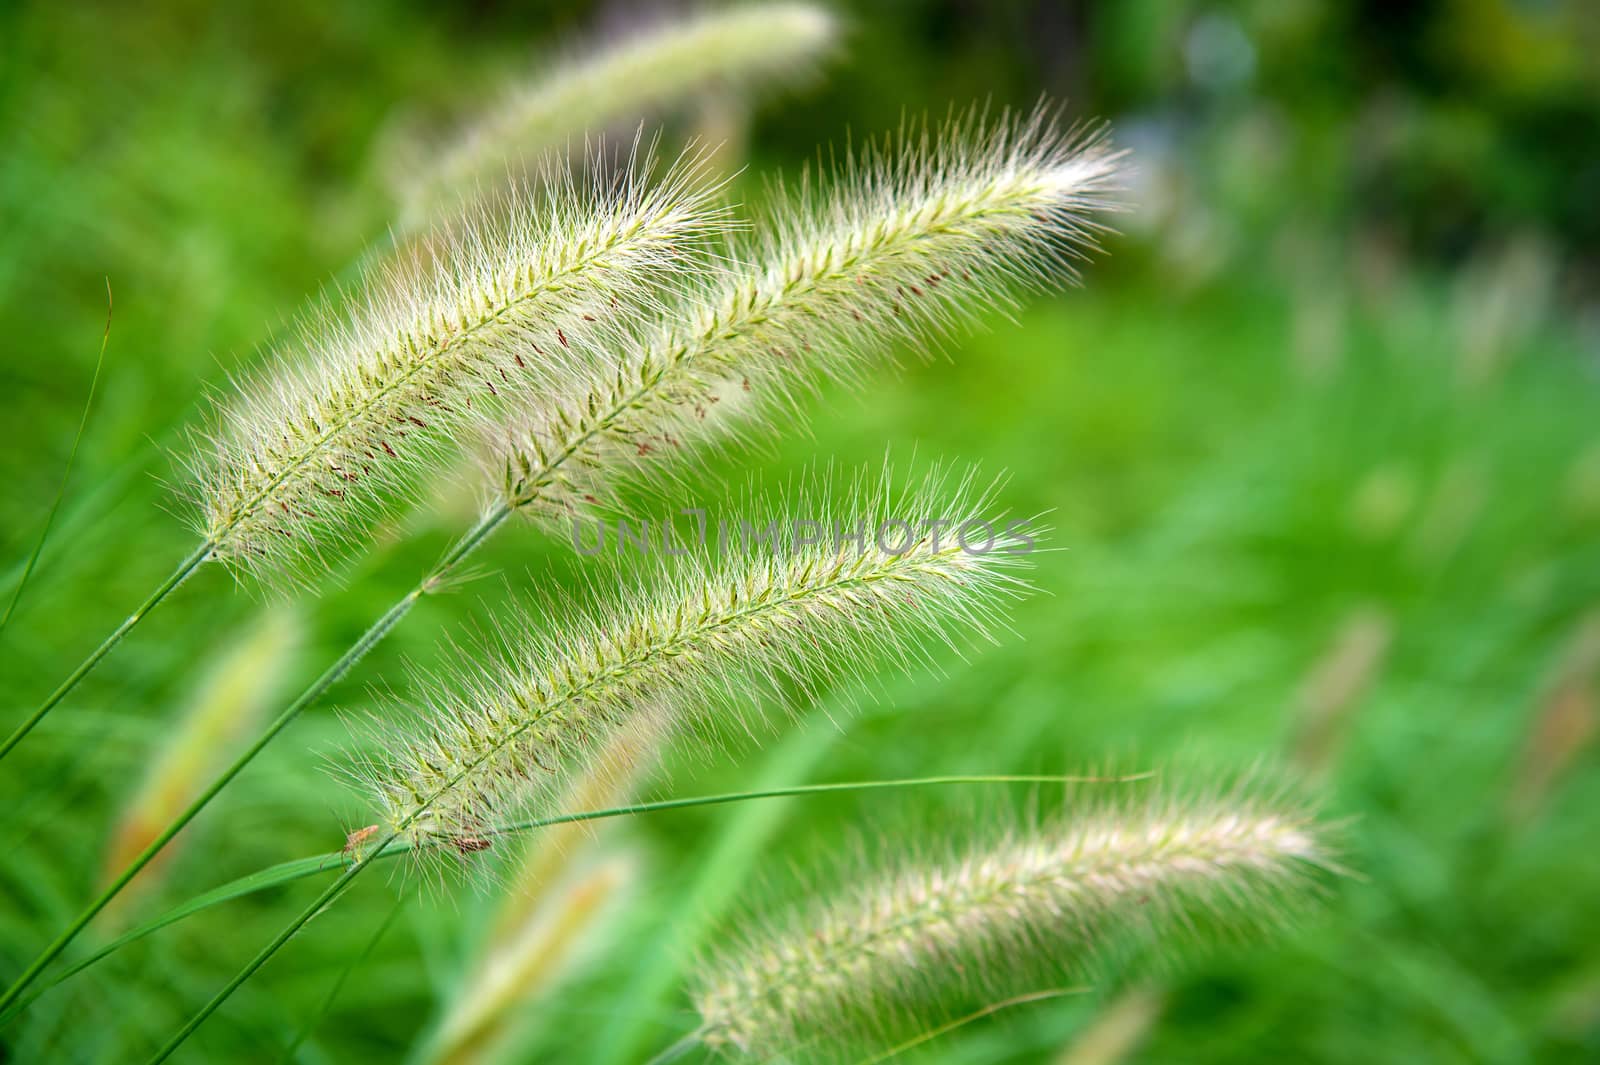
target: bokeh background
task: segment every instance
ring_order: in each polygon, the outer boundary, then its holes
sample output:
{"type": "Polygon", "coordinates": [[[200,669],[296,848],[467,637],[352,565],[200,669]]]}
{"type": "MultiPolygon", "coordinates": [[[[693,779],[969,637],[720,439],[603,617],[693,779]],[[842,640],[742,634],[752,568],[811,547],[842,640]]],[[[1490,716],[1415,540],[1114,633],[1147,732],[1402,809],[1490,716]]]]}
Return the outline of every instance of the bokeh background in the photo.
{"type": "MultiPolygon", "coordinates": [[[[968,461],[1011,474],[1004,500],[1021,512],[1050,510],[1056,545],[1001,646],[873,686],[722,755],[678,751],[642,791],[652,797],[783,783],[1177,762],[1192,776],[1276,762],[1343,820],[1349,877],[1288,937],[1104,979],[1093,995],[1004,1013],[933,1045],[919,1060],[949,1062],[1594,1061],[1600,1050],[1600,362],[1600,8],[1583,0],[950,2],[835,5],[850,23],[842,51],[804,86],[677,115],[671,137],[705,126],[732,139],[746,201],[829,145],[976,102],[1026,107],[1047,95],[1073,116],[1107,118],[1135,163],[1115,235],[1071,290],[849,395],[826,395],[808,430],[713,468],[712,477],[781,479],[822,456],[853,465],[895,454],[968,461]]],[[[385,232],[396,210],[383,177],[395,131],[416,117],[467,113],[549,47],[625,29],[642,11],[620,4],[173,3],[5,4],[0,19],[0,589],[9,597],[60,482],[115,291],[104,373],[62,507],[33,578],[0,638],[0,722],[9,730],[192,545],[178,463],[205,401],[385,232]]],[[[471,501],[453,496],[407,521],[324,596],[268,606],[217,569],[189,582],[0,768],[0,975],[13,975],[78,909],[140,829],[130,803],[148,777],[178,780],[248,734],[404,591],[470,518],[471,501]],[[175,721],[203,737],[174,754],[175,721]]],[[[477,1059],[617,1064],[642,1060],[690,1027],[682,971],[736,914],[784,899],[789,876],[878,836],[897,847],[905,808],[935,837],[944,818],[1029,802],[1027,794],[994,789],[780,801],[655,815],[568,844],[553,919],[583,946],[535,979],[477,1059]]],[[[394,1061],[415,1054],[452,1003],[507,903],[492,889],[415,883],[372,876],[275,959],[189,1044],[182,1061],[394,1061]]],[[[169,862],[95,932],[100,938],[239,874],[340,846],[362,803],[329,772],[349,740],[342,717],[409,683],[403,664],[439,662],[446,637],[483,628],[523,586],[581,579],[569,550],[531,528],[505,534],[483,557],[488,578],[430,600],[193,825],[169,862]]],[[[146,1055],[318,888],[306,883],[229,903],[147,938],[51,993],[0,1037],[3,1060],[113,1062],[146,1055]]]]}

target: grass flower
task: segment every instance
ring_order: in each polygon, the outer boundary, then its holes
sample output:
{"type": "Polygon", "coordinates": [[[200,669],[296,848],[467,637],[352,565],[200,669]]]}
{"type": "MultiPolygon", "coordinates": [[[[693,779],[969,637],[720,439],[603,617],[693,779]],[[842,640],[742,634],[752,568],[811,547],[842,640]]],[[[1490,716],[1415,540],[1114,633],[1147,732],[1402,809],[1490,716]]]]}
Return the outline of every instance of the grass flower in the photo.
{"type": "Polygon", "coordinates": [[[338,556],[393,496],[415,490],[425,472],[450,453],[467,425],[548,388],[574,339],[605,318],[651,298],[661,283],[686,267],[686,252],[719,218],[691,161],[652,183],[647,154],[639,152],[614,180],[587,185],[569,177],[566,193],[536,210],[525,203],[493,221],[485,214],[472,219],[373,285],[346,313],[311,325],[296,357],[283,357],[270,375],[245,386],[222,412],[209,457],[196,468],[203,504],[202,532],[213,556],[268,575],[338,556]]]}
{"type": "MultiPolygon", "coordinates": [[[[273,722],[261,736],[35,959],[0,999],[0,1009],[16,999],[124,884],[263,748],[392,630],[420,598],[448,584],[454,571],[514,512],[556,516],[590,504],[621,480],[682,470],[672,459],[694,445],[778,421],[783,403],[822,377],[856,378],[900,336],[922,341],[991,304],[1006,304],[1020,289],[1072,278],[1074,259],[1090,244],[1119,160],[1098,137],[1059,132],[1039,110],[1019,121],[968,116],[936,132],[919,127],[885,147],[852,154],[825,193],[803,188],[772,224],[764,251],[715,273],[700,299],[688,298],[655,329],[631,327],[629,313],[607,314],[621,280],[569,273],[514,306],[520,314],[546,302],[574,312],[585,329],[539,328],[496,318],[473,318],[475,331],[423,336],[448,352],[442,361],[404,344],[398,361],[365,373],[357,348],[307,374],[265,391],[221,434],[216,463],[206,473],[210,537],[52,695],[6,743],[14,746],[162,599],[213,552],[255,570],[283,571],[285,562],[321,559],[376,501],[372,485],[410,481],[442,431],[427,412],[465,419],[468,399],[494,397],[531,363],[513,340],[524,340],[535,359],[543,412],[522,424],[495,454],[503,495],[461,539],[273,722]],[[490,364],[442,374],[436,386],[461,390],[460,402],[433,406],[434,370],[455,366],[480,341],[490,364]],[[319,396],[339,407],[364,387],[375,391],[349,409],[320,411],[319,396]],[[404,394],[426,407],[416,426],[397,404],[404,394]]],[[[490,763],[520,748],[521,727],[497,736],[437,793],[418,792],[408,813],[401,793],[390,793],[406,836],[443,839],[464,850],[480,845],[469,815],[451,836],[449,811],[481,782],[493,792],[490,763]],[[446,817],[435,819],[434,801],[443,801],[446,817]]],[[[672,236],[625,260],[631,265],[682,266],[673,242],[702,229],[710,212],[696,212],[659,187],[615,202],[657,204],[672,236]]],[[[435,289],[452,298],[472,289],[469,270],[447,272],[435,289]]],[[[625,277],[647,287],[662,280],[643,269],[625,277]]],[[[477,240],[465,263],[485,261],[477,240]]]]}
{"type": "Polygon", "coordinates": [[[554,628],[523,634],[487,665],[464,664],[454,683],[422,682],[430,697],[419,729],[389,745],[388,756],[369,773],[382,812],[382,830],[419,848],[469,853],[489,847],[497,828],[530,803],[545,799],[574,767],[584,764],[605,736],[639,713],[659,713],[671,724],[743,725],[784,682],[799,682],[805,689],[866,673],[879,655],[912,655],[930,637],[956,642],[988,633],[1000,603],[1023,587],[1014,570],[1027,561],[1028,535],[984,512],[991,499],[965,480],[948,493],[937,476],[897,505],[881,487],[861,488],[849,505],[825,514],[814,504],[799,504],[767,529],[759,551],[704,552],[686,559],[653,589],[603,596],[554,628]],[[993,532],[982,552],[970,549],[954,531],[980,521],[993,532]],[[876,531],[892,525],[893,542],[880,551],[876,531]]]}
{"type": "Polygon", "coordinates": [[[890,144],[850,156],[825,192],[807,186],[771,213],[761,245],[730,263],[659,327],[617,338],[591,334],[602,346],[579,363],[584,369],[527,418],[493,454],[512,507],[559,516],[604,499],[618,480],[660,478],[679,468],[672,460],[696,444],[739,435],[761,425],[785,424],[783,412],[804,390],[827,378],[856,381],[899,340],[919,344],[994,305],[1006,305],[1020,289],[1046,286],[1073,277],[1073,260],[1091,243],[1120,159],[1099,137],[1059,132],[1043,109],[1022,120],[985,121],[979,114],[953,121],[936,135],[916,128],[890,144]]]}
{"type": "Polygon", "coordinates": [[[1182,800],[1157,795],[1070,814],[1049,824],[1012,829],[996,840],[944,858],[905,860],[900,867],[852,879],[854,887],[746,934],[745,941],[705,966],[694,997],[701,1020],[698,1040],[713,1050],[757,1061],[792,1052],[809,1061],[824,1059],[845,1044],[883,1040],[902,1030],[931,1027],[959,1010],[957,1003],[998,998],[1044,986],[1039,981],[1077,973],[1118,934],[1138,929],[1164,945],[1202,925],[1250,929],[1267,925],[1331,860],[1323,834],[1301,811],[1282,803],[1241,797],[1182,800]]]}
{"type": "Polygon", "coordinates": [[[497,177],[515,160],[534,158],[595,135],[635,125],[645,115],[656,115],[706,95],[744,96],[765,83],[793,81],[809,73],[837,43],[839,22],[823,7],[796,1],[751,4],[646,26],[603,47],[575,57],[508,91],[500,105],[429,153],[430,162],[401,189],[407,223],[419,223],[455,198],[471,197],[482,180],[497,177]]]}

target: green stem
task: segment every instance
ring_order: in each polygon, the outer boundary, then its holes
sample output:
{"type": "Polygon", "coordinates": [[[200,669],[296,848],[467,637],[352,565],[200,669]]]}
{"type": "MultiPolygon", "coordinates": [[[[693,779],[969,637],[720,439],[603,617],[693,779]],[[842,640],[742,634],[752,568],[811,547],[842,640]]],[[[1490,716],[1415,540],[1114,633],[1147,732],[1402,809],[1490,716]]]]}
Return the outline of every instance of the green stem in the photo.
{"type": "Polygon", "coordinates": [[[922,1033],[881,1053],[861,1061],[858,1065],[878,1065],[882,1063],[943,1036],[962,1027],[1002,1011],[1038,1002],[1074,995],[1085,994],[1090,989],[1083,987],[1072,987],[1031,992],[993,1003],[922,1033]]]}
{"type": "Polygon", "coordinates": [[[397,836],[392,832],[378,844],[372,855],[355,861],[304,910],[280,932],[150,1059],[150,1065],[155,1065],[166,1060],[224,1001],[306,924],[338,898],[365,869],[369,867],[397,836]]]}
{"type": "Polygon", "coordinates": [[[23,972],[0,999],[0,1012],[4,1012],[108,903],[184,828],[191,820],[281,732],[338,681],[401,621],[418,599],[435,589],[443,578],[490,536],[513,512],[508,504],[502,503],[481,518],[477,525],[458,541],[433,569],[373,624],[367,631],[272,722],[265,731],[226,769],[66,928],[23,972]]]}
{"type": "Polygon", "coordinates": [[[691,1032],[650,1059],[645,1065],[669,1065],[669,1063],[678,1061],[700,1045],[699,1032],[691,1032]]]}
{"type": "Polygon", "coordinates": [[[23,567],[21,575],[3,615],[0,615],[0,633],[4,630],[14,613],[31,576],[38,562],[66,492],[72,471],[93,406],[108,344],[112,317],[113,299],[109,278],[106,283],[108,301],[107,316],[97,359],[82,413],[54,498],[48,510],[38,538],[23,567]]]}
{"type": "MultiPolygon", "coordinates": [[[[236,879],[190,899],[158,917],[139,924],[53,976],[46,984],[0,1013],[0,1025],[4,1025],[43,994],[125,946],[199,912],[248,895],[275,888],[342,868],[347,858],[342,850],[280,863],[236,879]]],[[[496,836],[569,823],[689,808],[810,794],[956,784],[1128,782],[1144,779],[1144,775],[1107,778],[969,775],[796,786],[658,801],[515,822],[490,832],[496,836]]],[[[387,849],[380,857],[387,858],[405,854],[413,848],[405,842],[387,849]]]]}
{"type": "Polygon", "coordinates": [[[181,563],[134,612],[117,627],[55,690],[34,713],[15,730],[0,746],[0,759],[4,758],[107,654],[148,614],[197,569],[209,557],[214,545],[207,540],[181,563]]]}
{"type": "MultiPolygon", "coordinates": [[[[133,479],[133,474],[146,468],[153,456],[173,451],[179,443],[181,419],[167,425],[158,436],[153,432],[145,438],[138,450],[124,459],[110,475],[64,517],[57,539],[82,526],[86,516],[104,512],[106,505],[123,496],[102,497],[133,479]]],[[[370,264],[381,261],[394,245],[395,236],[391,229],[361,254],[348,262],[329,281],[335,292],[354,282],[370,264]]],[[[36,552],[0,577],[0,585],[16,577],[18,585],[13,593],[13,609],[36,560],[36,552]]],[[[106,343],[110,338],[110,281],[106,281],[106,333],[101,338],[101,359],[106,355],[106,343]]],[[[270,333],[259,346],[263,350],[273,349],[279,338],[270,333]]],[[[67,472],[72,468],[72,454],[77,454],[77,440],[67,460],[67,472]]],[[[94,363],[94,381],[99,381],[100,362],[94,363]]],[[[90,404],[94,399],[94,385],[90,383],[90,404]]],[[[51,518],[45,518],[46,531],[51,528],[51,518]]],[[[66,484],[67,473],[62,472],[62,489],[66,484]]],[[[83,425],[80,421],[77,434],[82,437],[83,425]]],[[[5,627],[5,620],[0,620],[0,628],[5,627]]]]}
{"type": "Polygon", "coordinates": [[[351,975],[361,967],[374,950],[402,910],[404,898],[397,898],[388,914],[369,939],[364,947],[338,975],[319,1008],[304,1024],[297,1035],[285,1049],[279,1059],[280,1065],[286,1065],[293,1060],[298,1050],[327,1016],[351,975]]]}
{"type": "MultiPolygon", "coordinates": [[[[949,776],[837,784],[809,785],[638,804],[606,810],[564,815],[518,823],[496,830],[495,835],[563,823],[635,814],[650,811],[725,804],[739,801],[833,791],[859,790],[958,783],[1071,783],[1087,781],[1124,782],[1146,779],[1149,773],[1128,776],[1096,778],[1053,776],[949,776]]],[[[222,988],[148,1063],[154,1065],[166,1060],[225,1000],[316,915],[337,899],[360,873],[380,859],[414,850],[413,844],[403,841],[391,849],[400,835],[440,797],[473,768],[470,764],[433,792],[424,803],[383,838],[370,854],[356,859],[333,884],[264,947],[229,983],[222,988]]],[[[320,858],[293,863],[303,876],[319,871],[320,858]]]]}

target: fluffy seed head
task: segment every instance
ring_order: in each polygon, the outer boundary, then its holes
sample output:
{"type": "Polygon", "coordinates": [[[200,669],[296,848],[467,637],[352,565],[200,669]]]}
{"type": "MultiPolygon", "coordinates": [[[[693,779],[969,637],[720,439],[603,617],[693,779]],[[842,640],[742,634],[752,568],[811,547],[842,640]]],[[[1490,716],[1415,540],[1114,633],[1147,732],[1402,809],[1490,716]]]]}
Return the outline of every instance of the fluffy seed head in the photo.
{"type": "Polygon", "coordinates": [[[790,1052],[806,1060],[830,1060],[833,1052],[936,1026],[970,1006],[1044,986],[1037,981],[1079,974],[1108,941],[1131,930],[1155,936],[1161,945],[1203,924],[1257,930],[1312,886],[1312,873],[1331,864],[1323,834],[1302,811],[1285,803],[1239,796],[1183,800],[1159,796],[1072,812],[1047,825],[1008,829],[1001,838],[941,859],[904,861],[899,867],[858,880],[839,896],[790,913],[705,967],[694,995],[705,1045],[736,1057],[765,1060],[790,1052]]]}
{"type": "Polygon", "coordinates": [[[763,83],[792,81],[809,73],[834,46],[840,33],[837,21],[826,9],[806,2],[755,3],[647,26],[605,46],[574,58],[509,92],[497,108],[430,153],[430,162],[402,188],[406,220],[419,223],[454,197],[472,194],[474,184],[502,172],[510,160],[533,158],[571,142],[633,124],[711,92],[743,99],[763,83]]]}
{"type": "Polygon", "coordinates": [[[1020,121],[986,122],[979,114],[952,121],[936,134],[919,126],[889,145],[851,154],[825,192],[805,187],[774,210],[761,243],[720,270],[685,307],[654,330],[604,341],[602,352],[585,360],[583,370],[493,451],[508,499],[528,512],[563,515],[587,503],[604,502],[618,479],[665,477],[682,467],[675,459],[698,443],[729,438],[777,420],[805,391],[827,377],[855,382],[900,339],[919,344],[1028,288],[1041,288],[1072,277],[1072,263],[1098,228],[1092,214],[1105,206],[1119,158],[1099,136],[1058,132],[1043,109],[1020,121]]]}
{"type": "Polygon", "coordinates": [[[688,556],[651,590],[607,597],[598,591],[576,616],[516,639],[509,651],[447,684],[424,680],[418,688],[433,695],[417,732],[390,745],[389,756],[369,774],[388,828],[420,848],[467,850],[461,842],[488,840],[519,811],[547,797],[566,772],[582,764],[605,735],[637,713],[660,713],[670,725],[740,726],[787,682],[806,689],[867,674],[881,655],[904,657],[928,650],[928,637],[944,638],[954,647],[988,631],[1002,602],[1024,587],[1014,573],[1034,541],[1024,525],[985,511],[989,497],[964,481],[945,492],[937,476],[899,503],[880,485],[865,483],[840,510],[802,501],[786,509],[769,525],[763,516],[728,534],[729,550],[688,556]],[[953,530],[980,517],[994,530],[994,541],[971,534],[965,547],[953,530]],[[874,532],[892,519],[896,524],[881,550],[874,532]],[[862,522],[864,543],[852,536],[862,522]]]}
{"type": "Polygon", "coordinates": [[[560,368],[573,342],[614,315],[626,316],[651,303],[663,280],[686,268],[689,250],[720,218],[692,159],[672,168],[661,182],[649,181],[650,160],[636,148],[632,159],[610,181],[569,185],[546,206],[514,205],[502,218],[479,215],[450,231],[349,302],[349,310],[312,326],[269,374],[245,386],[220,413],[219,424],[195,472],[204,506],[200,529],[218,558],[268,576],[328,564],[394,499],[415,490],[424,473],[453,452],[467,424],[499,418],[571,371],[560,368]]]}

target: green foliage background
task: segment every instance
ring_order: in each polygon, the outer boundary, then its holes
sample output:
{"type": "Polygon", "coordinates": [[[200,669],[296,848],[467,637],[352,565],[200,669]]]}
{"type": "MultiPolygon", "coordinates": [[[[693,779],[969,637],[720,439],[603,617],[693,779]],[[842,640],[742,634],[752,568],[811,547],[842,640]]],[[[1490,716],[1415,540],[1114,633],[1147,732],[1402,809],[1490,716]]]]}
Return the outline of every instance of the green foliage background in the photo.
{"type": "MultiPolygon", "coordinates": [[[[1127,212],[1080,290],[1037,302],[937,359],[873,379],[866,396],[827,396],[810,431],[715,471],[743,485],[750,463],[776,481],[823,457],[852,466],[894,455],[969,460],[1012,474],[1004,497],[1019,513],[1050,509],[1056,537],[1010,640],[936,674],[887,679],[853,714],[814,713],[725,757],[677,757],[651,794],[942,772],[1049,772],[1177,758],[1203,772],[1284,758],[1354,625],[1389,633],[1386,653],[1342,705],[1323,780],[1356,876],[1337,885],[1324,912],[1277,945],[1221,951],[1162,976],[1170,998],[1139,1060],[1586,1061],[1600,1054],[1600,774],[1593,737],[1600,726],[1600,442],[1596,241],[1600,239],[1600,18],[1582,0],[1215,4],[1099,1],[1069,4],[895,3],[855,11],[846,52],[815,85],[758,107],[739,193],[748,200],[832,143],[976,100],[1027,106],[1043,92],[1113,122],[1136,162],[1127,212]]],[[[0,650],[0,718],[9,729],[190,547],[172,456],[217,389],[384,231],[392,211],[375,161],[396,114],[467,109],[536,48],[630,16],[577,4],[170,3],[0,7],[0,587],[10,592],[55,490],[95,362],[109,281],[116,295],[106,372],[60,518],[0,650]]],[[[896,806],[932,808],[922,822],[1021,800],[993,790],[756,804],[643,818],[618,830],[647,856],[645,877],[611,949],[534,1015],[519,1061],[637,1062],[688,1027],[680,970],[729,915],[784,895],[783,874],[894,826],[896,806]]],[[[0,975],[16,972],[92,893],[111,823],[195,682],[194,664],[245,628],[261,606],[218,569],[191,581],[0,769],[0,975]]],[[[276,1061],[399,898],[400,917],[295,1054],[298,1062],[399,1060],[449,996],[492,897],[370,878],[263,971],[192,1042],[183,1060],[276,1061]]],[[[406,682],[403,662],[439,662],[444,636],[483,626],[522,585],[578,580],[582,566],[559,541],[517,528],[484,556],[494,578],[430,600],[197,822],[147,912],[269,863],[337,847],[361,806],[325,769],[346,739],[336,708],[359,711],[406,682]]],[[[309,896],[306,883],[216,909],[132,947],[52,994],[0,1037],[8,1061],[125,1061],[149,1052],[309,896]]],[[[297,690],[433,561],[467,517],[456,499],[419,518],[302,611],[309,635],[282,692],[297,690]]],[[[1103,992],[979,1023],[922,1056],[943,1062],[1053,1061],[1115,992],[1103,992]]]]}

